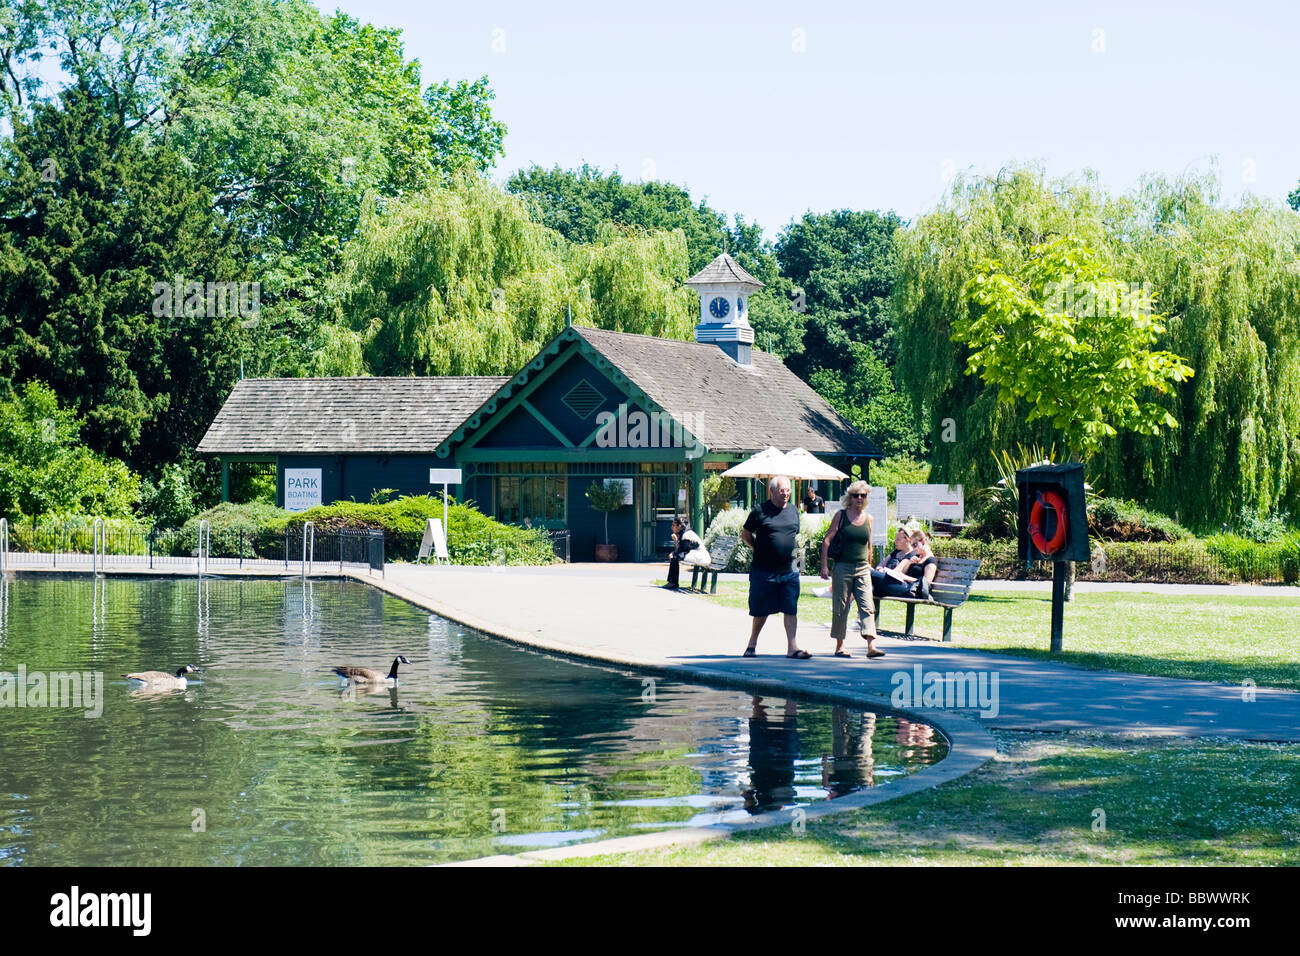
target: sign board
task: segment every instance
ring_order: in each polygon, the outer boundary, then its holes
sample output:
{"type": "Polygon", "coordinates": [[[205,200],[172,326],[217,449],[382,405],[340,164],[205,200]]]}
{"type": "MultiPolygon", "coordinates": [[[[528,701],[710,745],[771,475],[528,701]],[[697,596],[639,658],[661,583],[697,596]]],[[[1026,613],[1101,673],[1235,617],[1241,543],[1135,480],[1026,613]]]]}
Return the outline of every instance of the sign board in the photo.
{"type": "Polygon", "coordinates": [[[457,468],[453,469],[431,469],[429,471],[429,480],[430,484],[458,484],[462,483],[462,469],[457,468]]]}
{"type": "MultiPolygon", "coordinates": [[[[887,532],[887,489],[882,486],[873,486],[868,497],[867,507],[873,521],[873,532],[871,542],[872,546],[881,546],[888,543],[887,532]]],[[[826,515],[828,519],[832,519],[836,512],[843,510],[838,500],[831,500],[826,502],[826,515]]]]}
{"type": "Polygon", "coordinates": [[[417,562],[428,560],[432,557],[437,560],[445,560],[450,564],[445,532],[441,519],[428,519],[417,558],[417,562]]]}
{"type": "Polygon", "coordinates": [[[285,468],[284,505],[285,510],[293,512],[303,511],[322,504],[322,469],[291,469],[285,468]]]}
{"type": "Polygon", "coordinates": [[[620,486],[623,491],[623,505],[631,505],[633,502],[633,478],[608,478],[605,483],[607,486],[616,485],[620,486]]]}
{"type": "Polygon", "coordinates": [[[964,520],[964,497],[962,485],[951,486],[944,484],[899,484],[896,488],[896,513],[901,523],[909,516],[932,521],[938,520],[960,523],[964,520]]]}

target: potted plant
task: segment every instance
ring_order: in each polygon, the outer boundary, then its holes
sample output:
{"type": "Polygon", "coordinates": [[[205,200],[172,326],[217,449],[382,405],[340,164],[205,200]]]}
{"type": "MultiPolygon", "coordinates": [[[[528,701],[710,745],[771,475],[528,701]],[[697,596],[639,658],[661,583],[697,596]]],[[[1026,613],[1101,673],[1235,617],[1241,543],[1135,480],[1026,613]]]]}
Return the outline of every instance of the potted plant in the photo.
{"type": "Polygon", "coordinates": [[[623,506],[624,489],[622,485],[617,483],[607,484],[601,481],[593,481],[586,491],[586,496],[592,509],[604,513],[605,543],[596,545],[595,552],[596,560],[604,562],[616,561],[618,556],[617,546],[609,543],[608,532],[608,514],[623,506]]]}

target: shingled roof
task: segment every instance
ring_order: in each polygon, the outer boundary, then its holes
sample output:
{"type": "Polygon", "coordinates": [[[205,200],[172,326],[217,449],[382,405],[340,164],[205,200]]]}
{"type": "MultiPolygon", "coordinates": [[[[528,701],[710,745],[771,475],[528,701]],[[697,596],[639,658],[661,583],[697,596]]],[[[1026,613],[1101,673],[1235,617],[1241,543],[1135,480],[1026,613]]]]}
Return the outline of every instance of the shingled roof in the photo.
{"type": "Polygon", "coordinates": [[[665,411],[682,415],[689,414],[695,437],[712,452],[756,452],[771,445],[787,451],[800,446],[813,453],[883,458],[883,451],[854,427],[775,356],[753,349],[751,367],[740,366],[715,345],[664,339],[650,336],[575,327],[571,330],[579,335],[665,411]]]}
{"type": "Polygon", "coordinates": [[[388,377],[247,379],[238,382],[196,450],[206,454],[335,453],[429,454],[509,379],[498,376],[475,377],[388,377]]]}
{"type": "Polygon", "coordinates": [[[723,252],[696,274],[684,281],[686,285],[720,283],[731,284],[740,283],[752,286],[753,290],[762,289],[765,284],[749,273],[729,254],[723,252]]]}

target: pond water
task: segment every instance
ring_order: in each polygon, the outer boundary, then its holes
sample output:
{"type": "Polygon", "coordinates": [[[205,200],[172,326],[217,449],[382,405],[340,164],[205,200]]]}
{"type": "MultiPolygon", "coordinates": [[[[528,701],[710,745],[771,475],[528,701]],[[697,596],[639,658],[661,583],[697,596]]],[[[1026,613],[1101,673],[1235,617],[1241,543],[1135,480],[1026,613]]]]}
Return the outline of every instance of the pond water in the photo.
{"type": "Polygon", "coordinates": [[[840,706],[712,688],[553,658],[486,637],[359,583],[286,580],[67,578],[21,576],[0,585],[0,863],[38,865],[425,864],[747,817],[883,784],[943,758],[948,744],[929,726],[840,706]],[[330,668],[347,663],[385,670],[398,653],[411,658],[398,687],[371,693],[341,687],[330,668]],[[120,674],[149,669],[174,671],[186,663],[203,669],[185,690],[149,694],[133,691],[120,674]],[[82,699],[72,699],[72,681],[50,673],[103,673],[103,684],[81,683],[82,699]]]}

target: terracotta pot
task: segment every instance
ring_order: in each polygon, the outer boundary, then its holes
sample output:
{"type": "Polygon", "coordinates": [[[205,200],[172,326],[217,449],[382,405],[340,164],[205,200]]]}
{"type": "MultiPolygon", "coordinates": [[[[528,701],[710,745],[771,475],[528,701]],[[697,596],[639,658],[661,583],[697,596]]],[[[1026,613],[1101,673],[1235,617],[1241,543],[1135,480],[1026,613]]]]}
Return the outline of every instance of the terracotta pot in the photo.
{"type": "Polygon", "coordinates": [[[618,560],[618,549],[616,544],[595,544],[595,559],[599,562],[613,562],[618,560]]]}

